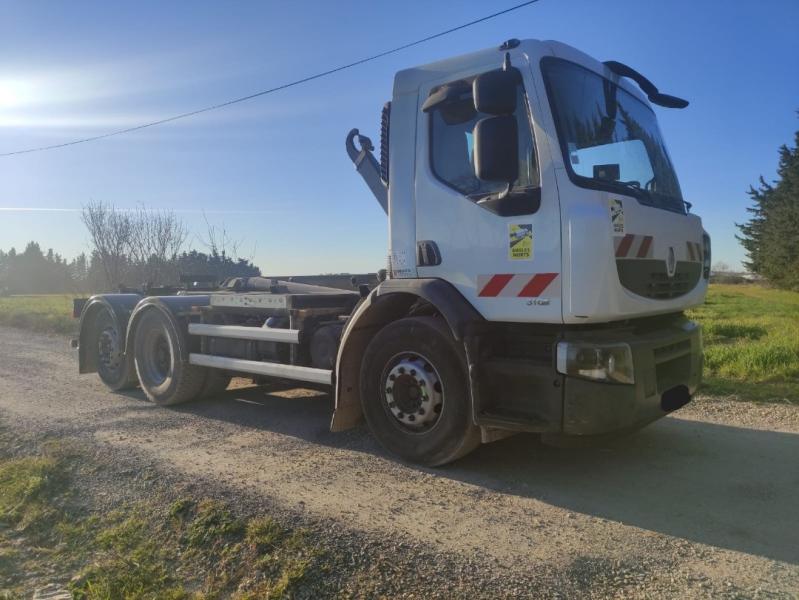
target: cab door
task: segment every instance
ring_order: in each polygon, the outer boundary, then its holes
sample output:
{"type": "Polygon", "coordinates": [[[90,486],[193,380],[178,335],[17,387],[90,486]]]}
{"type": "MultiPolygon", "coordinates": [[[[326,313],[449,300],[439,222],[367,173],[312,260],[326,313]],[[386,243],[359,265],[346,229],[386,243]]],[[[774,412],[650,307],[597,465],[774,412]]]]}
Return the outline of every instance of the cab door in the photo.
{"type": "Polygon", "coordinates": [[[496,63],[435,81],[421,88],[417,127],[415,198],[418,276],[444,279],[456,287],[487,320],[498,321],[561,323],[561,234],[559,203],[554,171],[545,135],[535,124],[540,104],[525,53],[518,52],[511,56],[512,65],[520,72],[514,116],[518,126],[518,177],[505,197],[501,197],[506,185],[478,180],[474,170],[473,133],[477,121],[490,116],[475,110],[472,95],[472,83],[475,76],[500,67],[502,54],[498,54],[496,63]],[[429,98],[444,100],[430,106],[429,98]]]}

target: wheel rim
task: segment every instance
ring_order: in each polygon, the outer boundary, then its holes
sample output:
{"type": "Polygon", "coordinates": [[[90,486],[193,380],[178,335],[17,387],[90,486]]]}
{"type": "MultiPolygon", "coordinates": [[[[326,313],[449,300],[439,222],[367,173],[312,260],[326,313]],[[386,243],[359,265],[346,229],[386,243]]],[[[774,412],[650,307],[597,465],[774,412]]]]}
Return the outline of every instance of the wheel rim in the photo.
{"type": "Polygon", "coordinates": [[[382,379],[383,403],[395,423],[405,429],[417,433],[429,431],[438,423],[444,404],[444,393],[443,384],[439,374],[433,363],[423,356],[415,353],[402,353],[392,358],[385,368],[382,379]]]}
{"type": "Polygon", "coordinates": [[[115,371],[120,367],[122,355],[119,340],[118,331],[113,327],[107,327],[100,332],[98,340],[98,357],[100,365],[107,371],[115,371]]]}
{"type": "Polygon", "coordinates": [[[156,386],[161,384],[171,375],[173,364],[171,346],[168,338],[165,332],[161,329],[145,331],[141,355],[139,358],[139,367],[150,384],[156,386]]]}

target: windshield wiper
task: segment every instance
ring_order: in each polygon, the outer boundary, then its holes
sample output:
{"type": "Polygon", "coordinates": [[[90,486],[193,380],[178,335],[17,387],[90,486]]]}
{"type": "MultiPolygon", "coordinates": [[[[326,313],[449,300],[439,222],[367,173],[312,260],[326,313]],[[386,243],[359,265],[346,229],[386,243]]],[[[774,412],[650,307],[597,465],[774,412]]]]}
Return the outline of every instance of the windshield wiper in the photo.
{"type": "Polygon", "coordinates": [[[641,185],[639,181],[634,180],[628,181],[616,180],[611,183],[618,184],[642,194],[636,194],[639,195],[644,195],[648,197],[651,195],[648,190],[644,189],[641,185]]]}

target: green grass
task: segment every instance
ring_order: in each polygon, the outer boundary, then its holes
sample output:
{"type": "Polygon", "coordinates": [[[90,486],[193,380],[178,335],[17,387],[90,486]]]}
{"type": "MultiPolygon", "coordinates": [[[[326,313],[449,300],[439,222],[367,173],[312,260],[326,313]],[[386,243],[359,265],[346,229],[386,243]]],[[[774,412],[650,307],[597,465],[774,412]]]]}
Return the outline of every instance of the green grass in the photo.
{"type": "Polygon", "coordinates": [[[21,531],[40,527],[54,516],[47,499],[59,485],[60,474],[58,461],[51,456],[36,456],[0,462],[0,526],[11,527],[21,531]]]}
{"type": "Polygon", "coordinates": [[[236,516],[227,504],[208,498],[183,498],[170,503],[158,496],[122,504],[114,511],[103,511],[88,505],[85,489],[88,477],[102,469],[85,452],[57,444],[47,444],[25,456],[10,456],[9,448],[16,446],[6,433],[0,437],[0,598],[28,597],[31,573],[51,573],[46,582],[61,581],[77,600],[140,600],[149,599],[184,600],[210,600],[216,598],[290,598],[300,591],[307,597],[325,595],[323,579],[307,580],[311,571],[328,572],[327,556],[302,529],[285,528],[268,515],[236,516]]]}
{"type": "Polygon", "coordinates": [[[772,289],[757,285],[734,285],[712,284],[705,305],[687,312],[689,316],[702,324],[705,355],[705,367],[702,393],[758,401],[784,401],[799,403],[799,293],[772,289]]]}
{"type": "Polygon", "coordinates": [[[78,321],[72,318],[73,305],[71,300],[78,296],[64,294],[56,295],[41,295],[0,297],[0,325],[7,325],[41,332],[71,335],[77,332],[78,321]]]}

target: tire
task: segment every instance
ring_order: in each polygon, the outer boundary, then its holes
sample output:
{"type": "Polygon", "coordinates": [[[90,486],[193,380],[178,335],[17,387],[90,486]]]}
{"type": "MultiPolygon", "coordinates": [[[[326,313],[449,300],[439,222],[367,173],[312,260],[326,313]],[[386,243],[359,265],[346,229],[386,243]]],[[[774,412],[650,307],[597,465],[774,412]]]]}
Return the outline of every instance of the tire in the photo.
{"type": "Polygon", "coordinates": [[[102,308],[95,317],[90,342],[92,350],[95,354],[98,375],[101,381],[110,389],[115,392],[135,388],[137,383],[135,369],[131,357],[125,354],[123,336],[115,319],[107,308],[102,308]]]}
{"type": "Polygon", "coordinates": [[[200,398],[208,398],[216,396],[224,392],[230,384],[232,378],[227,372],[217,369],[207,368],[205,378],[202,389],[200,393],[200,398]]]}
{"type": "Polygon", "coordinates": [[[428,466],[438,466],[454,461],[475,449],[480,444],[480,431],[472,422],[467,370],[463,350],[457,345],[445,323],[436,317],[413,317],[393,322],[379,331],[367,347],[362,363],[360,382],[362,410],[370,430],[385,449],[407,461],[428,466]]]}
{"type": "Polygon", "coordinates": [[[198,397],[202,390],[206,379],[205,368],[188,364],[188,355],[179,355],[180,349],[186,347],[182,342],[178,328],[169,316],[157,309],[149,309],[144,312],[135,328],[134,349],[135,366],[141,388],[152,402],[162,406],[170,406],[186,402],[198,397]]]}

